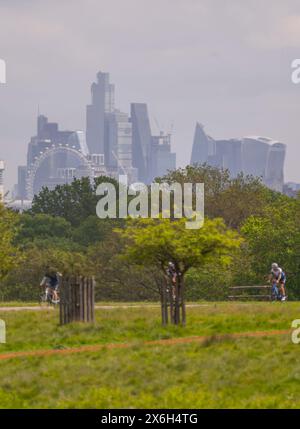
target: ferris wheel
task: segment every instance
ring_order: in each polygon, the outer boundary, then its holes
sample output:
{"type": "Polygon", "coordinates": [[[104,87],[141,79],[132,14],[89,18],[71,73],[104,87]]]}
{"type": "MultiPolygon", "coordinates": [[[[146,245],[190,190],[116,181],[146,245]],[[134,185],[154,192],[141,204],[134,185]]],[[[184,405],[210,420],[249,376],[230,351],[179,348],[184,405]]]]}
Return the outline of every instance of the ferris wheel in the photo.
{"type": "Polygon", "coordinates": [[[28,171],[26,182],[26,191],[28,199],[32,200],[34,196],[34,186],[37,173],[42,166],[45,160],[52,156],[63,153],[71,154],[80,161],[81,164],[87,172],[86,176],[91,178],[95,175],[90,161],[84,156],[82,152],[74,148],[67,145],[57,145],[59,146],[48,147],[45,151],[41,152],[39,156],[36,157],[34,162],[31,165],[28,171]]]}

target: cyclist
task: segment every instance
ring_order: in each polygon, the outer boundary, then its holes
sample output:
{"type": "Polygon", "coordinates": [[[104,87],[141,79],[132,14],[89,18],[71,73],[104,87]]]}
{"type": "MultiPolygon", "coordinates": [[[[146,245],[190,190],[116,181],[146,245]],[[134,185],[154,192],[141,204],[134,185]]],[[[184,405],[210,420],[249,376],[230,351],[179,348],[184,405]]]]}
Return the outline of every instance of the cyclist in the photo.
{"type": "MultiPolygon", "coordinates": [[[[171,291],[173,299],[174,301],[175,299],[175,290],[176,284],[177,274],[176,270],[175,265],[173,262],[169,262],[168,264],[168,268],[166,269],[167,275],[171,281],[171,291]]],[[[170,291],[170,289],[166,289],[169,291],[170,291]]]]}
{"type": "Polygon", "coordinates": [[[271,270],[269,278],[272,283],[277,283],[275,284],[279,286],[280,297],[281,301],[285,301],[286,299],[285,285],[286,281],[286,276],[283,270],[279,267],[277,263],[272,263],[271,268],[271,270]]]}
{"type": "Polygon", "coordinates": [[[59,302],[58,291],[59,282],[59,278],[61,274],[57,272],[47,270],[40,284],[41,287],[45,287],[45,288],[50,290],[52,297],[52,302],[56,304],[57,303],[59,302]]]}
{"type": "Polygon", "coordinates": [[[167,273],[168,277],[170,278],[173,285],[177,284],[176,283],[177,274],[175,266],[173,262],[169,262],[168,264],[167,273]]]}

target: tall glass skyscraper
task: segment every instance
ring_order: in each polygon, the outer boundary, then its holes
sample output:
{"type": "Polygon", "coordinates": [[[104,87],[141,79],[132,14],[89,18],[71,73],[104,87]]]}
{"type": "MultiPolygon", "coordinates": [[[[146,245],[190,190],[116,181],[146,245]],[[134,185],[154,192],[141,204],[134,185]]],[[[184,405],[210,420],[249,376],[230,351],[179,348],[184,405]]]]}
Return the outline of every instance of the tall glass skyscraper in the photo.
{"type": "Polygon", "coordinates": [[[127,114],[115,109],[114,113],[107,114],[105,128],[106,126],[105,139],[105,165],[109,168],[118,168],[121,174],[124,174],[132,168],[132,125],[127,114]]]}
{"type": "Polygon", "coordinates": [[[277,191],[282,192],[284,179],[283,173],[285,157],[286,147],[283,143],[273,143],[268,153],[266,168],[265,173],[265,181],[266,185],[277,191]]]}
{"type": "Polygon", "coordinates": [[[150,163],[151,149],[152,139],[149,119],[148,114],[147,104],[143,103],[132,103],[131,106],[132,137],[132,146],[133,154],[132,158],[133,162],[133,166],[138,169],[138,180],[144,183],[147,183],[149,178],[150,172],[150,163]]]}
{"type": "Polygon", "coordinates": [[[114,85],[110,84],[109,79],[109,74],[107,73],[98,72],[97,77],[97,82],[94,82],[91,87],[91,95],[92,97],[91,104],[87,106],[86,119],[86,138],[88,147],[91,154],[104,154],[105,150],[105,124],[106,114],[112,113],[114,110],[114,85]]]}
{"type": "Polygon", "coordinates": [[[164,176],[168,170],[176,169],[176,154],[171,152],[171,135],[162,132],[157,136],[152,136],[147,106],[145,103],[131,103],[132,139],[132,152],[133,166],[138,169],[138,177],[140,182],[147,183],[151,183],[155,177],[164,176]]]}
{"type": "Polygon", "coordinates": [[[127,114],[115,108],[114,99],[114,93],[115,89],[114,85],[110,83],[109,74],[100,72],[97,75],[97,81],[91,85],[92,101],[87,107],[86,138],[87,144],[91,157],[102,157],[107,174],[112,175],[117,178],[119,174],[127,174],[130,182],[136,178],[136,172],[132,167],[132,126],[127,114]]]}
{"type": "Polygon", "coordinates": [[[195,129],[191,158],[191,164],[196,163],[203,163],[207,162],[209,156],[215,156],[216,150],[215,146],[215,141],[211,137],[205,133],[203,125],[198,122],[197,121],[195,129]]]}
{"type": "Polygon", "coordinates": [[[262,178],[263,183],[272,189],[281,192],[283,191],[284,177],[284,165],[286,146],[267,137],[255,136],[246,137],[239,139],[214,140],[204,132],[203,126],[197,123],[194,138],[191,159],[191,164],[199,163],[201,164],[206,163],[215,167],[223,168],[229,170],[232,177],[236,177],[238,173],[242,172],[247,175],[251,175],[262,178]]]}
{"type": "Polygon", "coordinates": [[[151,157],[151,166],[149,174],[149,182],[153,181],[157,177],[161,177],[165,175],[169,170],[174,170],[176,167],[176,154],[171,152],[171,134],[165,134],[161,132],[159,136],[152,136],[151,157]]]}

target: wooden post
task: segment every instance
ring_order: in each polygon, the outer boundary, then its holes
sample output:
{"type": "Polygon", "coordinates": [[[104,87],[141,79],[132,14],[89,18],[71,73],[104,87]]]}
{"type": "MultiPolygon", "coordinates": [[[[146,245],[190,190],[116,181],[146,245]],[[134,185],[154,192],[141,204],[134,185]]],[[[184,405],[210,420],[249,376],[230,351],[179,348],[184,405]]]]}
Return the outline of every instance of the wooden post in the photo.
{"type": "Polygon", "coordinates": [[[175,309],[174,314],[175,312],[174,322],[177,326],[180,322],[180,318],[181,320],[180,313],[180,283],[178,279],[179,278],[176,278],[175,291],[175,301],[174,306],[175,304],[175,309]]]}
{"type": "Polygon", "coordinates": [[[161,307],[162,325],[164,325],[164,326],[168,324],[168,308],[167,289],[167,285],[168,287],[167,279],[164,283],[163,281],[161,292],[161,307]]]}
{"type": "Polygon", "coordinates": [[[93,276],[91,280],[92,281],[91,296],[91,315],[92,317],[91,322],[94,323],[95,321],[95,283],[96,285],[95,279],[93,276]]]}
{"type": "Polygon", "coordinates": [[[95,304],[94,293],[95,295],[95,282],[93,278],[79,277],[62,278],[60,293],[60,324],[62,325],[70,323],[74,321],[87,322],[94,322],[95,318],[94,308],[95,304]]]}
{"type": "Polygon", "coordinates": [[[180,300],[182,315],[182,325],[185,326],[186,324],[186,315],[185,298],[184,299],[185,291],[185,287],[184,280],[181,276],[180,285],[180,300]]]}
{"type": "Polygon", "coordinates": [[[170,310],[169,312],[170,316],[170,322],[176,325],[180,324],[181,321],[184,326],[186,323],[186,313],[184,295],[184,282],[182,277],[177,277],[175,284],[167,278],[165,284],[163,284],[161,292],[161,310],[162,324],[164,325],[168,324],[169,319],[168,314],[168,307],[170,310]]]}
{"type": "Polygon", "coordinates": [[[162,325],[164,326],[166,325],[165,316],[165,303],[164,290],[162,290],[161,293],[161,313],[162,325]]]}

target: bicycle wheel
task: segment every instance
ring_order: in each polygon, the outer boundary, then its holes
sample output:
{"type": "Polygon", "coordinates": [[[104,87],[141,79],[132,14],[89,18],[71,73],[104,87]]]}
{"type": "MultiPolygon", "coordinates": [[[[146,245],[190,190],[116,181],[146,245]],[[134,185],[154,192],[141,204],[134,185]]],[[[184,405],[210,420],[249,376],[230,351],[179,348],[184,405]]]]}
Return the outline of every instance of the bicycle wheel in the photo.
{"type": "Polygon", "coordinates": [[[39,304],[42,305],[46,303],[47,301],[46,295],[47,294],[43,293],[39,296],[39,304]]]}

